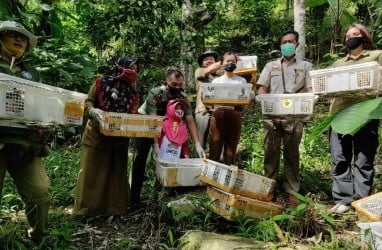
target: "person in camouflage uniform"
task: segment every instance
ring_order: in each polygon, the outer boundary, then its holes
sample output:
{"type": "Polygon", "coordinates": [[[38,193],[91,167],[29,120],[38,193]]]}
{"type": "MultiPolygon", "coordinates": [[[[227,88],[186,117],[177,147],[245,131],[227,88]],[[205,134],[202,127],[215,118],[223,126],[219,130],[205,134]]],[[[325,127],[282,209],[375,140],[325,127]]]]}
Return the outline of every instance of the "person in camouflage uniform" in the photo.
{"type": "MultiPolygon", "coordinates": [[[[31,228],[28,232],[33,240],[40,240],[47,234],[48,212],[50,204],[49,180],[43,165],[42,157],[47,155],[48,151],[43,130],[21,126],[17,127],[8,127],[0,122],[0,191],[2,189],[6,171],[10,174],[22,199],[25,204],[26,215],[31,228]]],[[[35,69],[29,66],[22,60],[25,53],[33,49],[37,43],[37,38],[23,27],[20,23],[12,21],[4,21],[0,23],[0,73],[3,73],[33,81],[39,81],[39,74],[35,69]]]]}
{"type": "MultiPolygon", "coordinates": [[[[166,84],[152,88],[147,95],[145,105],[143,112],[145,114],[157,115],[164,116],[166,113],[167,105],[169,100],[180,99],[188,100],[182,88],[184,79],[183,74],[177,70],[169,70],[166,74],[166,84]]],[[[131,201],[133,209],[138,208],[141,204],[140,195],[144,180],[145,175],[146,163],[150,149],[154,142],[153,138],[137,138],[135,147],[136,149],[136,155],[132,166],[131,201]]],[[[185,120],[191,136],[195,144],[195,148],[200,158],[205,157],[204,151],[199,141],[196,126],[192,115],[192,111],[189,105],[185,110],[185,120]]],[[[159,156],[159,148],[158,144],[154,144],[154,154],[159,156]]]]}

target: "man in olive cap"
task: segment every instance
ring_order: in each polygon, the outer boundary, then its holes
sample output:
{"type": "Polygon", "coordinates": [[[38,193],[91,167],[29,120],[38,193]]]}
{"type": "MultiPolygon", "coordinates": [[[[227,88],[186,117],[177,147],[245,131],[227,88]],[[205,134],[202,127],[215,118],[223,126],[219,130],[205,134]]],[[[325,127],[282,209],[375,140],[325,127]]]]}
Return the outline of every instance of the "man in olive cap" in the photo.
{"type": "MultiPolygon", "coordinates": [[[[43,165],[42,158],[48,154],[44,133],[41,129],[33,129],[21,126],[17,127],[9,127],[0,123],[0,193],[2,189],[6,171],[7,169],[13,180],[25,204],[25,213],[31,228],[28,232],[32,239],[38,241],[42,239],[47,233],[48,212],[50,203],[49,180],[43,165]]],[[[23,55],[37,45],[37,38],[23,27],[20,23],[13,21],[4,21],[0,23],[0,73],[3,73],[38,82],[39,78],[38,72],[34,69],[26,65],[22,60],[23,55]]],[[[23,95],[19,93],[14,93],[17,89],[9,89],[6,94],[11,98],[17,94],[20,101],[23,101],[23,95]]]]}
{"type": "Polygon", "coordinates": [[[197,95],[196,105],[195,112],[195,119],[197,127],[198,132],[198,136],[200,140],[202,146],[205,150],[208,134],[211,112],[209,107],[203,104],[202,99],[202,90],[200,87],[200,83],[211,83],[214,78],[218,77],[217,72],[221,67],[221,63],[218,59],[218,54],[213,51],[206,51],[199,56],[198,60],[199,68],[197,68],[195,72],[195,76],[197,95]]]}

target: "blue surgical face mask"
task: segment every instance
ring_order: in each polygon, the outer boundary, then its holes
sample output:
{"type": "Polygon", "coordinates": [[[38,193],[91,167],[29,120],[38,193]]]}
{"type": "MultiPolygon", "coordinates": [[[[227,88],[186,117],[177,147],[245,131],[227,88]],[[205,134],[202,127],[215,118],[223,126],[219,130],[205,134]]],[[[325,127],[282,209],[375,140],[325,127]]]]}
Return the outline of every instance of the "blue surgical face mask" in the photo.
{"type": "Polygon", "coordinates": [[[294,55],[295,53],[296,45],[292,43],[285,43],[287,44],[282,44],[281,47],[281,52],[284,57],[289,57],[294,55]]]}

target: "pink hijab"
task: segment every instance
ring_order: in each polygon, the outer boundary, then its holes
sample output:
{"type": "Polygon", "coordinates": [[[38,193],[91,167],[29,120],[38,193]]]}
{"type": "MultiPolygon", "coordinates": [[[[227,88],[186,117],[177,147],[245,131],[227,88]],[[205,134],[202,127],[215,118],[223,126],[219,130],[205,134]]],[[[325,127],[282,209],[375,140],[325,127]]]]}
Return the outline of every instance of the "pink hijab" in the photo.
{"type": "Polygon", "coordinates": [[[162,125],[162,129],[163,133],[167,136],[168,140],[179,145],[183,144],[188,140],[188,136],[187,129],[185,122],[183,120],[184,115],[184,111],[188,106],[188,102],[184,100],[174,99],[176,100],[172,100],[168,101],[166,113],[165,118],[162,125]],[[177,104],[178,104],[182,105],[183,109],[183,114],[180,118],[180,115],[176,112],[175,108],[177,104]]]}

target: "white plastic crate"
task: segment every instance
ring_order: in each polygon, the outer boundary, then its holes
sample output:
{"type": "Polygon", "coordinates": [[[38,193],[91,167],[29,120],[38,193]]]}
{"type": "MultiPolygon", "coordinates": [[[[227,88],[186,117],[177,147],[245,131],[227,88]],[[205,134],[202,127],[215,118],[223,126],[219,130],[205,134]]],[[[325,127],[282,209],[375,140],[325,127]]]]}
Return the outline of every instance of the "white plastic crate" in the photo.
{"type": "Polygon", "coordinates": [[[247,105],[250,103],[251,99],[252,84],[240,84],[218,83],[201,83],[200,85],[202,89],[202,99],[203,103],[207,104],[224,105],[247,105]]]}
{"type": "Polygon", "coordinates": [[[82,125],[82,120],[84,108],[84,103],[88,95],[40,83],[0,73],[0,118],[13,119],[53,124],[70,125],[82,125]]]}
{"type": "Polygon", "coordinates": [[[157,178],[161,185],[165,187],[190,186],[197,186],[201,185],[200,177],[204,163],[203,159],[199,158],[183,158],[181,159],[168,160],[158,159],[156,161],[156,172],[157,178]]]}
{"type": "Polygon", "coordinates": [[[258,97],[261,102],[262,114],[265,115],[309,115],[313,113],[314,102],[315,96],[313,93],[297,93],[295,94],[259,94],[258,97]]]}
{"type": "Polygon", "coordinates": [[[158,136],[161,132],[162,124],[164,116],[150,115],[142,115],[122,113],[110,112],[102,112],[103,119],[100,123],[100,132],[105,135],[110,136],[133,137],[142,137],[153,138],[158,136]]]}
{"type": "Polygon", "coordinates": [[[312,85],[313,93],[318,94],[333,94],[331,95],[340,94],[344,92],[366,90],[368,89],[379,90],[380,86],[380,66],[376,61],[352,65],[318,70],[314,70],[309,72],[309,77],[312,85]]]}
{"type": "Polygon", "coordinates": [[[237,195],[212,187],[207,187],[207,195],[213,200],[212,207],[214,212],[222,216],[228,220],[232,220],[240,216],[245,216],[253,218],[268,218],[273,215],[281,213],[283,208],[281,206],[271,202],[266,202],[237,195]]]}
{"type": "Polygon", "coordinates": [[[367,223],[357,223],[358,227],[361,229],[361,233],[360,231],[362,245],[361,249],[378,250],[382,249],[382,222],[371,222],[367,223]]]}
{"type": "Polygon", "coordinates": [[[201,181],[229,192],[233,189],[235,183],[238,170],[238,167],[233,165],[229,166],[224,164],[207,159],[205,159],[205,164],[204,164],[200,178],[201,181]]]}
{"type": "Polygon", "coordinates": [[[237,66],[236,70],[238,70],[250,68],[257,68],[257,56],[239,56],[240,60],[237,62],[237,66]]]}
{"type": "Polygon", "coordinates": [[[239,169],[237,173],[235,183],[233,188],[232,193],[240,195],[251,198],[262,200],[266,200],[270,192],[273,192],[276,184],[275,180],[243,170],[239,169]]]}
{"type": "Polygon", "coordinates": [[[366,219],[368,221],[382,221],[382,192],[369,196],[355,201],[354,200],[351,204],[356,210],[362,219],[366,219]]]}

